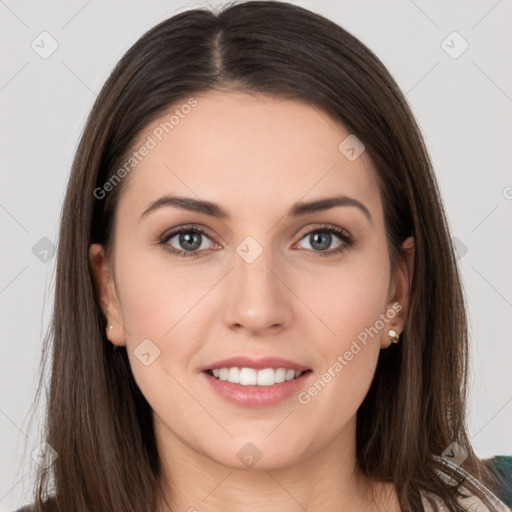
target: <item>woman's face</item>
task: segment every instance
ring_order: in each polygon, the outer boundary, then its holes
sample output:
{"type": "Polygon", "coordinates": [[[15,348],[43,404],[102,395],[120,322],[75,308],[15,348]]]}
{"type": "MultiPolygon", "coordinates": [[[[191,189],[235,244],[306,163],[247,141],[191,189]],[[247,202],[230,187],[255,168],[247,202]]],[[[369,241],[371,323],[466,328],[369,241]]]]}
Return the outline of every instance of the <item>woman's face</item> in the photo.
{"type": "MultiPolygon", "coordinates": [[[[401,332],[409,282],[401,269],[391,274],[381,199],[369,157],[349,134],[322,111],[300,102],[234,93],[209,93],[179,104],[144,130],[133,147],[140,157],[128,176],[117,207],[113,260],[104,262],[101,247],[93,244],[91,254],[107,318],[113,326],[109,339],[126,347],[135,380],[154,411],[156,432],[161,447],[175,453],[185,448],[227,466],[271,468],[288,465],[327,449],[337,442],[352,453],[356,412],[370,387],[380,350],[391,344],[387,332],[393,324],[401,332]],[[204,370],[243,367],[243,383],[260,382],[260,386],[222,382],[204,370]],[[258,372],[258,362],[264,358],[280,358],[288,361],[263,361],[261,368],[304,368],[309,370],[296,380],[282,382],[283,370],[258,372]],[[313,209],[297,206],[345,196],[338,206],[319,203],[313,209]],[[231,357],[248,357],[246,362],[216,363],[231,357]],[[170,234],[179,227],[183,234],[170,234]],[[190,256],[173,253],[181,250],[190,256]]],[[[219,376],[237,380],[237,370],[219,371],[219,376]]]]}

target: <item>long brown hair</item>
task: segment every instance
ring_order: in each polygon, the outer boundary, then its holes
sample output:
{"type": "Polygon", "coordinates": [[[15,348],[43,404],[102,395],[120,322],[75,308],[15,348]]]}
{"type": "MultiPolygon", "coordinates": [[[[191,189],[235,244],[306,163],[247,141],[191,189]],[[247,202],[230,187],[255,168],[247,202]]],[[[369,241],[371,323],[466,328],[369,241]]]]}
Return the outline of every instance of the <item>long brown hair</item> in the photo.
{"type": "Polygon", "coordinates": [[[103,199],[94,193],[116,174],[140,131],[170,107],[208,90],[237,91],[294,99],[307,103],[346,127],[363,142],[376,170],[383,202],[390,260],[397,265],[400,245],[411,234],[415,239],[414,268],[407,319],[400,343],[382,351],[371,387],[357,414],[357,471],[395,484],[402,510],[421,510],[420,491],[430,491],[444,499],[450,511],[463,510],[456,502],[456,488],[440,478],[438,456],[455,441],[468,453],[463,467],[483,483],[494,488],[492,475],[472,451],[465,424],[468,357],[467,319],[458,269],[436,180],[422,136],[402,92],[379,59],[355,37],[330,20],[295,5],[270,0],[228,4],[217,13],[202,9],[187,10],[162,22],[143,35],[121,58],[100,92],[87,121],[73,163],[61,217],[53,320],[44,343],[41,376],[37,397],[41,394],[46,366],[50,376],[43,438],[59,455],[49,468],[38,471],[35,493],[35,511],[54,510],[69,512],[155,511],[159,499],[160,463],[153,430],[151,409],[134,381],[125,348],[114,350],[105,333],[106,321],[97,298],[89,256],[90,243],[100,243],[110,248],[117,201],[127,180],[121,180],[103,199]]]}

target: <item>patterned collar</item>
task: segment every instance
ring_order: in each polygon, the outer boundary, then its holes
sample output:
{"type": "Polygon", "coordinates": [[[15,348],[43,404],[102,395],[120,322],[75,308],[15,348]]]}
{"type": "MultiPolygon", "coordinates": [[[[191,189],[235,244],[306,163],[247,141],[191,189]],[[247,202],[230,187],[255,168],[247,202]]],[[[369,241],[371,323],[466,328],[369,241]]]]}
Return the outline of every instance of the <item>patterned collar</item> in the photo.
{"type": "MultiPolygon", "coordinates": [[[[490,512],[509,512],[512,510],[497,497],[494,493],[461,467],[446,459],[438,456],[434,456],[435,459],[472,484],[476,488],[483,492],[491,504],[491,508],[481,499],[470,491],[466,486],[461,485],[460,490],[463,496],[458,499],[458,503],[467,511],[490,512]]],[[[424,512],[443,512],[448,510],[440,497],[428,492],[422,492],[421,496],[424,512]]],[[[451,485],[458,483],[446,473],[440,470],[436,469],[441,478],[451,485]]]]}

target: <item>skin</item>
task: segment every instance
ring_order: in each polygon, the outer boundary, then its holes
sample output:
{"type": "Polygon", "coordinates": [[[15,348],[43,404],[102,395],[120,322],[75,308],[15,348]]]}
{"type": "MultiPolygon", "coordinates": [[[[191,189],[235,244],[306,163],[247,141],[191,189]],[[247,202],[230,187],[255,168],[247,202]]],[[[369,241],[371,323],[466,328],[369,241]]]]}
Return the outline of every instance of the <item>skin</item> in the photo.
{"type": "MultiPolygon", "coordinates": [[[[350,162],[337,148],[350,132],[321,111],[298,101],[261,97],[235,92],[212,92],[195,96],[199,104],[132,170],[118,204],[112,258],[106,258],[102,246],[93,244],[89,252],[107,322],[114,327],[108,336],[113,344],[126,346],[135,380],[154,411],[156,439],[164,469],[168,503],[174,511],[351,511],[400,510],[393,486],[355,475],[356,413],[371,384],[380,352],[392,343],[387,331],[392,327],[401,333],[406,315],[414,249],[412,237],[403,242],[401,262],[392,273],[385,234],[383,206],[371,161],[366,152],[350,162]],[[298,403],[296,395],[279,404],[264,408],[242,408],[225,401],[206,385],[200,371],[208,364],[235,355],[284,357],[311,368],[307,389],[348,349],[355,338],[397,302],[403,309],[307,404],[298,403]],[[200,237],[199,257],[182,257],[169,253],[157,240],[171,228],[193,223],[205,229],[209,237],[200,237]],[[230,220],[166,206],[140,219],[149,204],[167,193],[215,202],[231,214],[230,220]],[[357,199],[370,211],[372,222],[357,208],[348,205],[293,218],[284,216],[293,203],[344,194],[357,199]],[[332,251],[345,243],[335,235],[319,250],[309,233],[324,223],[347,230],[357,241],[341,253],[323,257],[318,253],[332,251]],[[248,235],[254,238],[264,251],[249,265],[235,250],[248,235]],[[147,337],[160,349],[160,356],[146,367],[133,352],[147,337]],[[250,441],[261,453],[261,459],[250,469],[236,455],[250,441]]],[[[143,130],[133,147],[137,148],[158,125],[170,117],[167,113],[143,130]]],[[[177,235],[166,243],[178,250],[187,250],[177,235]]],[[[162,502],[160,511],[170,509],[162,502]]]]}

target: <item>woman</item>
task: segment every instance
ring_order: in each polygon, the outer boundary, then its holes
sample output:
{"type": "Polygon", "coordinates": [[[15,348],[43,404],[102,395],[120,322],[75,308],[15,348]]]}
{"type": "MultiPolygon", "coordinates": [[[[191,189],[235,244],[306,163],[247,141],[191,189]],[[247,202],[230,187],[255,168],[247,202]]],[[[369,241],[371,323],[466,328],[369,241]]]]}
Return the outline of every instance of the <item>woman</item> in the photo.
{"type": "Polygon", "coordinates": [[[198,9],[175,15],[146,33],[121,59],[101,91],[88,120],[73,165],[62,214],[51,352],[51,381],[46,429],[52,462],[40,471],[33,510],[99,511],[336,510],[353,511],[508,510],[496,494],[500,489],[496,471],[475,456],[466,432],[467,324],[459,275],[436,180],[419,130],[398,86],[374,54],[341,27],[305,9],[284,3],[254,1],[228,6],[217,14],[198,9]]]}

